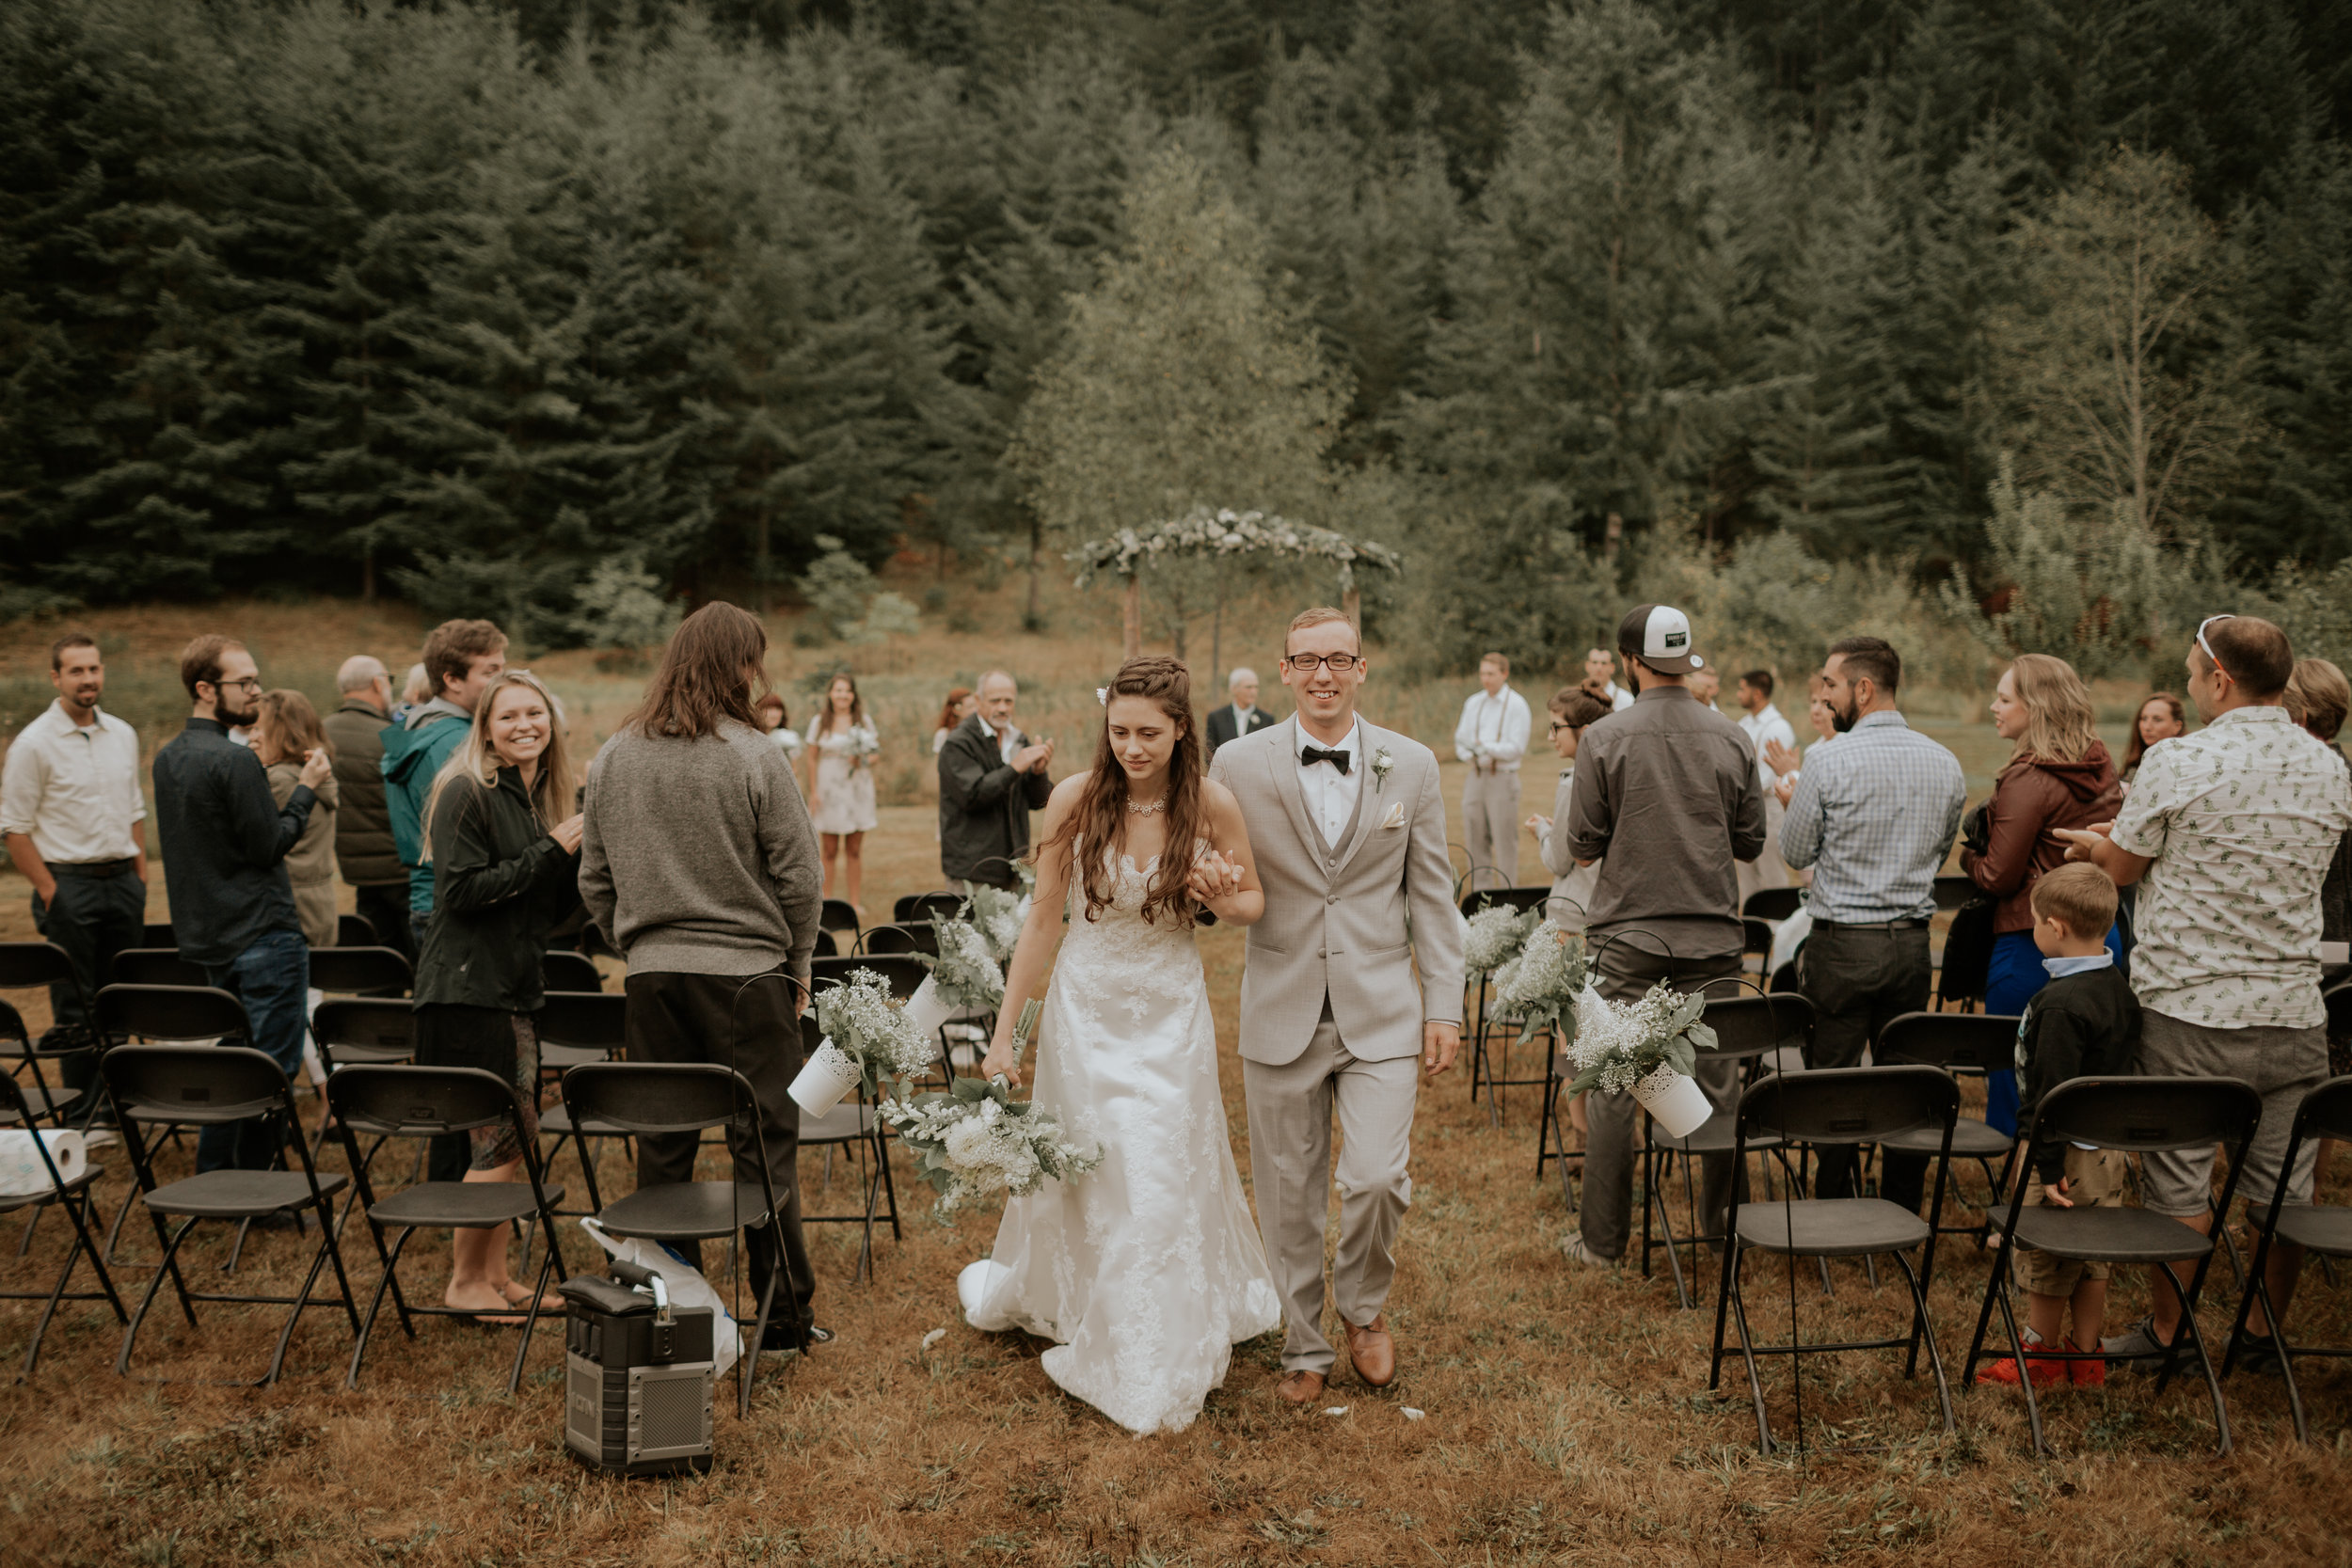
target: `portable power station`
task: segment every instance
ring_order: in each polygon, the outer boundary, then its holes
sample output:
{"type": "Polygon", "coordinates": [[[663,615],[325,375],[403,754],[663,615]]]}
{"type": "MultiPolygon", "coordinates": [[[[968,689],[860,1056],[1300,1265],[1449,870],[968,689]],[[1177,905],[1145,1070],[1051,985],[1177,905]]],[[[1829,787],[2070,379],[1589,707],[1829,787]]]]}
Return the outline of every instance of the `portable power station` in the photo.
{"type": "Polygon", "coordinates": [[[566,1305],[566,1371],[565,1446],[585,1464],[608,1473],[633,1476],[709,1470],[712,1461],[714,1354],[713,1314],[707,1307],[673,1310],[660,1274],[617,1259],[611,1262],[612,1278],[582,1275],[559,1288],[566,1305]]]}

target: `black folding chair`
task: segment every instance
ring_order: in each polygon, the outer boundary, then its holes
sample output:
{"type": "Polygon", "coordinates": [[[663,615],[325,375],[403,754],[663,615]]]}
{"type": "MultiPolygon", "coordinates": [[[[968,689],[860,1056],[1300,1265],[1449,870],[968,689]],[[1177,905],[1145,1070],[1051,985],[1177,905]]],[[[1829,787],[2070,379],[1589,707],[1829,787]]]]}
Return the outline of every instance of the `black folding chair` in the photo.
{"type": "Polygon", "coordinates": [[[137,1333],[167,1275],[190,1327],[197,1327],[196,1301],[291,1307],[261,1386],[273,1385],[280,1373],[289,1341],[306,1308],[341,1303],[356,1337],[360,1323],[336,1243],[331,1198],[348,1178],[319,1175],[301,1138],[282,1135],[297,1124],[291,1086],[278,1065],[261,1051],[240,1046],[119,1045],[101,1058],[102,1076],[135,1171],[141,1196],[163,1250],[154,1276],[126,1328],[115,1370],[127,1377],[137,1333]],[[302,1214],[315,1212],[321,1233],[299,1293],[291,1296],[191,1291],[180,1270],[177,1254],[187,1237],[203,1219],[248,1222],[278,1213],[302,1214]],[[301,1171],[215,1169],[167,1184],[158,1183],[143,1124],[216,1125],[259,1117],[278,1117],[280,1148],[289,1145],[300,1155],[301,1171]],[[340,1294],[320,1299],[311,1295],[321,1269],[331,1260],[340,1294]],[[166,1227],[167,1217],[182,1220],[176,1231],[166,1227]]]}
{"type": "MultiPolygon", "coordinates": [[[[53,1046],[33,1038],[15,1006],[0,1000],[0,1059],[9,1062],[10,1078],[20,1066],[31,1072],[33,1083],[22,1095],[35,1117],[46,1116],[59,1130],[68,1126],[68,1110],[78,1110],[84,1126],[97,1108],[97,1099],[63,1084],[64,1062],[77,1055],[94,1055],[102,1047],[94,1033],[64,1037],[53,1046]],[[59,1075],[54,1087],[42,1072],[43,1062],[55,1063],[59,1075]]],[[[67,953],[52,942],[40,941],[0,942],[0,990],[26,990],[63,986],[75,999],[86,1021],[92,1017],[90,1000],[67,953]]]]}
{"type": "Polygon", "coordinates": [[[53,1204],[64,1210],[75,1231],[64,1263],[49,1291],[0,1291],[0,1299],[44,1301],[19,1375],[21,1381],[32,1376],[46,1332],[61,1301],[104,1301],[110,1304],[119,1323],[127,1323],[128,1316],[92,1237],[97,1218],[89,1189],[103,1173],[103,1166],[87,1163],[72,1179],[64,1177],[36,1124],[37,1113],[21,1085],[12,1078],[0,1074],[0,1129],[18,1129],[29,1133],[46,1182],[33,1191],[0,1195],[0,1215],[29,1210],[38,1213],[53,1204]],[[71,1292],[66,1290],[74,1269],[86,1254],[97,1275],[100,1291],[71,1292]]]}
{"type": "Polygon", "coordinates": [[[869,956],[919,955],[936,958],[938,951],[937,932],[934,927],[927,923],[919,926],[886,925],[866,929],[859,942],[862,953],[869,956]]]}
{"type": "Polygon", "coordinates": [[[899,896],[894,904],[893,922],[900,926],[922,926],[935,919],[957,918],[967,901],[964,895],[952,892],[930,892],[899,896]]]}
{"type": "MultiPolygon", "coordinates": [[[[414,1057],[413,1004],[399,998],[347,997],[324,999],[313,1011],[310,1023],[311,1036],[331,1081],[337,1070],[358,1065],[378,1066],[407,1062],[414,1057]]],[[[319,1159],[332,1117],[331,1106],[313,1145],[313,1160],[319,1159]]],[[[379,1153],[387,1140],[379,1136],[369,1146],[362,1164],[352,1168],[355,1175],[379,1153]]],[[[348,1222],[349,1204],[338,1224],[348,1222]]]]}
{"type": "Polygon", "coordinates": [[[594,993],[603,990],[603,976],[592,958],[576,951],[550,949],[543,956],[542,990],[584,993],[594,993]]]}
{"type": "Polygon", "coordinates": [[[210,983],[203,967],[181,958],[176,948],[126,949],[117,955],[112,969],[113,984],[151,987],[206,988],[210,983]]]}
{"type": "MultiPolygon", "coordinates": [[[[1914,1377],[1922,1339],[1929,1353],[1947,1433],[1955,1430],[1949,1389],[1925,1304],[1933,1268],[1935,1227],[1942,1200],[1944,1163],[1940,1161],[1932,1206],[1928,1219],[1877,1197],[1798,1198],[1789,1186],[1779,1200],[1741,1202],[1735,1184],[1727,1221],[1730,1251],[1723,1266],[1708,1388],[1719,1386],[1727,1313],[1736,1318],[1763,1452],[1773,1451],[1756,1357],[1788,1354],[1795,1388],[1803,1355],[1861,1350],[1908,1348],[1903,1375],[1914,1377]],[[1797,1338],[1794,1259],[1883,1255],[1897,1259],[1910,1290],[1915,1307],[1909,1333],[1889,1338],[1807,1345],[1797,1338]],[[1739,1266],[1750,1248],[1789,1258],[1790,1343],[1757,1345],[1748,1322],[1739,1266]],[[1921,1262],[1915,1271],[1907,1253],[1920,1247],[1921,1262]]],[[[1812,1070],[1767,1075],[1743,1091],[1737,1115],[1736,1159],[1743,1165],[1750,1148],[1803,1142],[1818,1145],[1873,1143],[1913,1127],[1940,1127],[1947,1137],[1958,1110],[1958,1085],[1934,1067],[1899,1066],[1812,1070]]],[[[1804,1440],[1800,1387],[1797,1415],[1800,1443],[1804,1440]]]]}
{"type": "Polygon", "coordinates": [[[1743,902],[1740,912],[1744,919],[1754,919],[1775,923],[1791,917],[1803,905],[1804,890],[1794,886],[1760,889],[1749,895],[1743,902]]]}
{"type": "MultiPolygon", "coordinates": [[[[1873,1045],[1873,1060],[1880,1063],[1910,1063],[1941,1068],[1956,1076],[2013,1069],[2021,1019],[2013,1015],[1912,1012],[1888,1021],[1873,1045]]],[[[1991,1232],[1992,1217],[2014,1168],[2016,1142],[1980,1118],[1962,1116],[1955,1123],[1950,1144],[1950,1157],[1977,1161],[1988,1182],[1985,1218],[1977,1226],[1942,1226],[1942,1233],[1975,1235],[1981,1245],[1991,1232]]],[[[1935,1153],[1935,1138],[1931,1130],[1916,1129],[1894,1135],[1881,1144],[1881,1151],[1924,1155],[1935,1153]]]]}
{"type": "Polygon", "coordinates": [[[357,1200],[368,1218],[383,1272],[357,1336],[344,1387],[355,1389],[366,1347],[388,1291],[404,1332],[413,1340],[418,1315],[464,1318],[522,1316],[521,1334],[506,1388],[511,1396],[517,1388],[538,1316],[562,1316],[562,1309],[539,1307],[552,1276],[561,1279],[562,1260],[550,1206],[563,1196],[561,1188],[548,1189],[512,1084],[485,1069],[405,1066],[353,1066],[330,1077],[326,1092],[357,1179],[357,1200]],[[545,1226],[551,1242],[534,1282],[532,1305],[482,1314],[470,1309],[408,1304],[396,1275],[402,1251],[419,1229],[496,1229],[529,1216],[545,1226]],[[501,1123],[510,1126],[522,1151],[526,1181],[423,1181],[380,1198],[375,1195],[358,1148],[357,1133],[371,1132],[379,1138],[453,1135],[501,1123]],[[393,1228],[400,1232],[388,1249],[385,1233],[393,1228]]]}
{"type": "Polygon", "coordinates": [[[173,926],[167,922],[144,922],[141,947],[151,949],[177,950],[177,939],[173,926]]]}
{"type": "Polygon", "coordinates": [[[400,997],[410,993],[414,974],[406,958],[395,949],[381,946],[345,945],[329,948],[313,948],[309,950],[310,982],[312,989],[333,995],[400,997]]]}
{"type": "MultiPolygon", "coordinates": [[[[635,1135],[692,1132],[724,1126],[731,1135],[747,1135],[760,1174],[757,1184],[730,1180],[644,1186],[597,1210],[598,1226],[613,1236],[680,1240],[739,1239],[739,1233],[771,1227],[781,1210],[771,1181],[756,1101],[749,1082],[733,1069],[712,1064],[596,1063],[572,1069],[563,1080],[564,1100],[575,1126],[606,1122],[635,1135]]],[[[752,1366],[762,1349],[778,1283],[787,1273],[781,1236],[774,1246],[775,1266],[762,1291],[753,1334],[738,1363],[739,1417],[748,1417],[752,1366]]],[[[739,1328],[740,1267],[743,1246],[731,1246],[729,1304],[739,1328]]]]}
{"type": "MultiPolygon", "coordinates": [[[[2160,1366],[2156,1391],[2160,1396],[2179,1365],[2185,1339],[2208,1382],[2218,1436],[2217,1458],[2230,1452],[2231,1439],[2220,1384],[2197,1326],[2196,1309],[2215,1249],[2213,1240],[2170,1217],[2135,1207],[2028,1207],[2025,1197],[2034,1183],[2030,1171],[2018,1180],[2003,1224],[2003,1244],[1996,1250],[1963,1378],[1972,1386],[1978,1360],[2025,1354],[2007,1284],[2015,1249],[2022,1245],[2069,1259],[2113,1263],[2165,1264],[2193,1258],[2196,1266],[2185,1291],[2169,1266],[2152,1271],[2168,1282],[2181,1307],[2181,1329],[2160,1366]],[[1986,1351],[1986,1332],[1997,1304],[2009,1339],[2009,1351],[1986,1351]]],[[[2261,1096],[2241,1079],[2184,1078],[2076,1078],[2051,1088],[2035,1110],[2021,1144],[2029,1150],[2037,1140],[2077,1142],[2101,1148],[2142,1153],[2227,1146],[2229,1168],[2217,1212],[2226,1216],[2261,1116],[2261,1096]]],[[[2019,1365],[2036,1454],[2044,1452],[2042,1425],[2031,1379],[2019,1365]]],[[[2032,1357],[2061,1362],[2103,1356],[2103,1352],[2042,1347],[2032,1357]]]]}
{"type": "Polygon", "coordinates": [[[338,916],[337,945],[344,947],[373,947],[380,944],[379,934],[371,919],[356,913],[342,913],[338,916]]]}
{"type": "MultiPolygon", "coordinates": [[[[578,992],[546,991],[537,1024],[542,1075],[558,1080],[572,1068],[612,1060],[623,1051],[626,1039],[627,1000],[624,995],[598,991],[578,992]]],[[[587,1207],[580,1210],[554,1209],[557,1215],[595,1213],[603,1206],[596,1180],[596,1162],[589,1139],[627,1138],[626,1129],[601,1122],[584,1127],[573,1121],[567,1101],[546,1106],[539,1114],[540,1135],[553,1139],[540,1164],[549,1173],[566,1139],[572,1140],[584,1180],[587,1207]]],[[[527,1267],[531,1252],[532,1237],[526,1229],[522,1257],[527,1267]]]]}
{"type": "MultiPolygon", "coordinates": [[[[129,1041],[178,1044],[249,1043],[249,1025],[240,1002],[228,991],[209,987],[120,982],[102,989],[93,1002],[93,1015],[102,1043],[109,1048],[129,1041]]],[[[120,1231],[133,1205],[128,1194],[107,1230],[106,1261],[119,1264],[118,1246],[120,1231]]],[[[232,1269],[245,1237],[242,1226],[225,1266],[232,1269]]],[[[166,1120],[166,1138],[177,1138],[178,1124],[166,1120]]]]}
{"type": "MultiPolygon", "coordinates": [[[[2309,1442],[2308,1424],[2293,1366],[2294,1356],[2352,1357],[2352,1346],[2291,1346],[2285,1336],[2280,1313],[2268,1291],[2265,1272],[2270,1247],[2278,1243],[2298,1245],[2324,1258],[2352,1258],[2352,1208],[2336,1205],[2285,1203],[2286,1182],[2281,1180],[2258,1222],[2258,1240],[2222,1369],[2225,1377],[2233,1369],[2247,1334],[2252,1302],[2260,1298],[2281,1369],[2297,1438],[2309,1442]]],[[[2280,1170],[2291,1173],[2307,1138],[2352,1140],[2352,1076],[2339,1076],[2311,1089],[2298,1108],[2280,1170]]]]}
{"type": "Polygon", "coordinates": [[[1759,918],[1742,918],[1742,972],[1760,978],[1767,969],[1775,931],[1771,924],[1759,918]]]}
{"type": "Polygon", "coordinates": [[[812,957],[839,957],[839,947],[833,932],[819,928],[815,934],[812,957]]]}
{"type": "MultiPolygon", "coordinates": [[[[887,1129],[861,1085],[854,1098],[842,1101],[820,1117],[800,1112],[798,1140],[800,1148],[823,1148],[826,1157],[825,1185],[829,1188],[834,1150],[855,1149],[863,1196],[862,1212],[829,1214],[803,1212],[803,1226],[837,1222],[863,1227],[860,1256],[852,1279],[854,1284],[870,1272],[877,1201],[884,1202],[894,1240],[903,1239],[887,1153],[887,1129]]],[[[817,1050],[822,1035],[811,1009],[803,1009],[800,1020],[803,1061],[817,1050]]]]}
{"type": "MultiPolygon", "coordinates": [[[[1479,974],[1472,1034],[1470,1090],[1474,1101],[1483,1089],[1486,1097],[1490,1126],[1500,1126],[1502,1118],[1498,1090],[1511,1086],[1541,1085],[1549,1093],[1550,1077],[1514,1079],[1496,1074],[1508,1072],[1508,1052],[1520,1028],[1518,1021],[1489,1014],[1490,974],[1479,974]],[[1499,1043],[1490,1048],[1490,1038],[1499,1038],[1499,1043]]],[[[1458,906],[1465,919],[1491,906],[1504,906],[1518,911],[1543,908],[1551,894],[1549,885],[1474,890],[1461,896],[1458,906]]]]}
{"type": "Polygon", "coordinates": [[[911,955],[858,955],[811,960],[811,984],[814,990],[820,991],[832,985],[846,983],[857,972],[869,971],[883,978],[897,1001],[904,1002],[912,998],[930,971],[918,958],[911,955]]]}
{"type": "Polygon", "coordinates": [[[819,928],[828,931],[845,931],[850,933],[853,944],[861,928],[855,908],[844,899],[829,897],[823,899],[820,907],[819,928]]]}

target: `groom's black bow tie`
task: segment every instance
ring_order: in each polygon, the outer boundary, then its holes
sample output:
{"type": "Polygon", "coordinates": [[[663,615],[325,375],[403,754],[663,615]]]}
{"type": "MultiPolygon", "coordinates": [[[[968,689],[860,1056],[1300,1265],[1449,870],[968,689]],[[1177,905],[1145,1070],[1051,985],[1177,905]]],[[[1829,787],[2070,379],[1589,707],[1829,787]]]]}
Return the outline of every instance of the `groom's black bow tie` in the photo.
{"type": "Polygon", "coordinates": [[[1328,763],[1342,775],[1349,773],[1351,763],[1351,752],[1346,749],[1325,750],[1309,745],[1302,748],[1301,758],[1302,766],[1311,766],[1320,763],[1328,763]]]}

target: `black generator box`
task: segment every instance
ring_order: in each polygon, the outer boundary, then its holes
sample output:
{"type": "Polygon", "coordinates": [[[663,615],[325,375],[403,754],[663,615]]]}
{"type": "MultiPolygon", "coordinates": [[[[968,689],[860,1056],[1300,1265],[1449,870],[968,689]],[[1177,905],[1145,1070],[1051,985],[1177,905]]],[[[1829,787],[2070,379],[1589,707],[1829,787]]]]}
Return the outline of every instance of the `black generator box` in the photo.
{"type": "Polygon", "coordinates": [[[671,1309],[659,1274],[615,1259],[611,1279],[589,1275],[564,1282],[560,1291],[567,1305],[565,1445],[581,1462],[607,1473],[632,1476],[709,1470],[712,1461],[714,1353],[712,1312],[707,1308],[671,1309]]]}

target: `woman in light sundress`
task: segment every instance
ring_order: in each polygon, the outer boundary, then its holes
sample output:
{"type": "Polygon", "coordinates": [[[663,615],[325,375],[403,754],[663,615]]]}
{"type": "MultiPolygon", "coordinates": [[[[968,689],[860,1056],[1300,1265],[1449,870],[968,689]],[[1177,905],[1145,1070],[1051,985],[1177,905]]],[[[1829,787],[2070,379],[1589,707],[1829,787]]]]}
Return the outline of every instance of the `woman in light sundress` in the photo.
{"type": "Polygon", "coordinates": [[[873,765],[878,752],[878,736],[851,675],[845,672],[832,677],[822,706],[806,732],[806,751],[811,759],[807,798],[812,824],[820,836],[825,897],[841,896],[859,911],[862,921],[863,838],[878,825],[873,765]]]}

